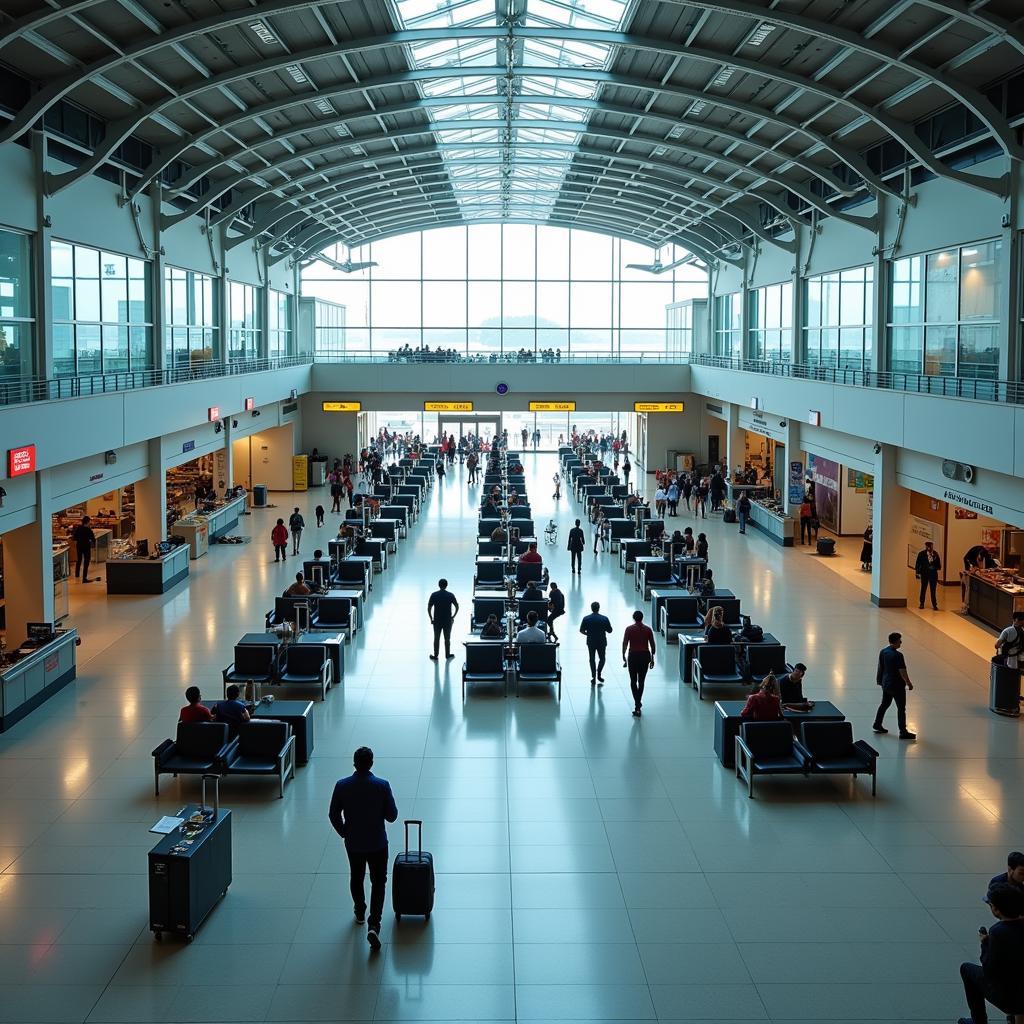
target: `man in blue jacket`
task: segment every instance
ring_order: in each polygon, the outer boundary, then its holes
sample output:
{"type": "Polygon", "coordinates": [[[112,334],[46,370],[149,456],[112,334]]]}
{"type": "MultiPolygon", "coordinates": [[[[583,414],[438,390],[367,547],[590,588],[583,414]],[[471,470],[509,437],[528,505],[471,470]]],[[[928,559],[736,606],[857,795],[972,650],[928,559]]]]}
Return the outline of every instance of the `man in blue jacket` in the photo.
{"type": "Polygon", "coordinates": [[[603,685],[603,677],[602,673],[606,662],[607,636],[612,633],[613,628],[608,618],[600,613],[600,603],[595,601],[591,603],[591,614],[584,617],[581,622],[579,632],[586,637],[591,676],[591,686],[603,685]]]}
{"type": "Polygon", "coordinates": [[[374,950],[380,950],[381,944],[379,936],[385,897],[389,854],[385,823],[397,821],[398,812],[390,784],[372,773],[373,753],[369,747],[361,747],[354,752],[354,774],[336,782],[329,811],[330,822],[344,842],[351,869],[350,887],[357,924],[368,923],[367,941],[374,950]],[[367,921],[364,882],[367,866],[370,874],[371,890],[369,914],[367,921]]]}

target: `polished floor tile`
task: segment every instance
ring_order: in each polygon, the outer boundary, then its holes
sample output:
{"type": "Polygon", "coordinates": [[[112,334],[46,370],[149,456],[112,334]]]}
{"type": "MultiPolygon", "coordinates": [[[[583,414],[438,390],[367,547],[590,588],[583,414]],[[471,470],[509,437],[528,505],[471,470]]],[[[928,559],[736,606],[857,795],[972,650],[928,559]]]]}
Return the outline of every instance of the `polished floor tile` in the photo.
{"type": "MultiPolygon", "coordinates": [[[[670,1022],[949,1021],[965,1012],[957,980],[958,962],[974,953],[984,888],[1024,829],[1019,726],[985,711],[989,637],[958,618],[947,639],[938,619],[870,606],[860,580],[798,550],[781,550],[756,533],[743,537],[714,517],[704,521],[717,578],[741,597],[745,611],[787,643],[790,659],[809,663],[810,695],[834,701],[881,753],[877,799],[861,780],[765,779],[753,800],[712,753],[714,706],[679,684],[677,647],[661,639],[640,722],[631,718],[628,684],[617,656],[618,637],[634,608],[648,609],[612,555],[585,553],[583,576],[571,576],[562,544],[542,552],[568,599],[561,644],[563,700],[546,691],[460,693],[463,631],[470,604],[478,493],[458,468],[426,497],[423,513],[386,573],[376,576],[363,628],[346,649],[346,677],[315,710],[316,749],[280,801],[262,780],[226,779],[220,797],[234,815],[234,883],[191,944],[155,943],[147,928],[147,855],[152,821],[199,797],[195,779],[166,779],[153,797],[151,751],[172,729],[185,686],[196,681],[212,699],[237,635],[255,629],[291,573],[267,556],[271,512],[255,510],[239,527],[254,543],[214,547],[191,567],[191,585],[162,596],[109,600],[100,590],[72,595],[72,619],[84,635],[78,682],[0,738],[0,1023],[395,1022],[670,1022]],[[402,817],[422,817],[437,867],[437,904],[429,922],[385,914],[382,952],[372,956],[352,918],[344,849],[325,819],[331,789],[360,743],[375,747],[378,771],[392,781],[402,817]],[[917,744],[867,735],[877,696],[873,662],[890,629],[903,630],[911,672],[922,684],[909,699],[917,744]],[[443,574],[463,605],[449,663],[431,664],[425,599],[443,574]],[[592,689],[577,621],[598,599],[616,627],[604,687],[592,689]]],[[[557,519],[564,535],[580,508],[570,496],[555,506],[549,488],[554,456],[526,456],[536,520],[557,519]]],[[[332,518],[303,540],[309,551],[335,534],[332,518]]],[[[293,498],[307,512],[322,498],[316,491],[293,498]]],[[[400,822],[388,830],[393,852],[402,842],[400,822]]]]}

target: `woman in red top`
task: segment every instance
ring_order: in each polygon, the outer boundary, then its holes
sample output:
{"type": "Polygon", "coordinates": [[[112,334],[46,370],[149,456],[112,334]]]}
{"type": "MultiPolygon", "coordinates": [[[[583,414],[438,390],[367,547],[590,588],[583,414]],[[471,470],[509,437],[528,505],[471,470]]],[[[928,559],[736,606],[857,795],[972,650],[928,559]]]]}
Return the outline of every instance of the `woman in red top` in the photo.
{"type": "Polygon", "coordinates": [[[655,644],[653,630],[643,622],[643,612],[638,610],[633,613],[633,623],[624,631],[622,643],[623,666],[628,668],[631,690],[635,704],[632,717],[641,717],[642,699],[647,671],[654,666],[655,644]]]}
{"type": "Polygon", "coordinates": [[[782,708],[777,681],[774,674],[770,673],[763,681],[758,691],[749,696],[740,714],[743,719],[755,721],[775,721],[783,719],[782,708]]]}
{"type": "Polygon", "coordinates": [[[272,543],[275,549],[275,561],[278,562],[287,558],[288,531],[284,524],[283,519],[279,518],[275,526],[272,531],[271,537],[272,543]]]}

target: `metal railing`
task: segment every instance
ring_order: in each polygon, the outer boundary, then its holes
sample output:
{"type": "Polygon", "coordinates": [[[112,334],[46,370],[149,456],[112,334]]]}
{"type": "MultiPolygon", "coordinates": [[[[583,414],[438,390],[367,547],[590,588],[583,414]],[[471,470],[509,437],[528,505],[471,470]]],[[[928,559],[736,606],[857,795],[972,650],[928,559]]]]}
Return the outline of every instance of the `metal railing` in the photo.
{"type": "Polygon", "coordinates": [[[656,364],[675,365],[688,363],[688,355],[667,353],[663,349],[614,352],[606,350],[561,352],[547,353],[541,350],[522,353],[514,351],[499,353],[467,353],[450,349],[439,351],[387,351],[347,349],[336,353],[317,353],[314,358],[316,363],[371,363],[395,365],[433,363],[477,365],[623,364],[656,364]]]}
{"type": "Polygon", "coordinates": [[[312,362],[312,358],[307,355],[252,359],[228,363],[209,361],[171,368],[122,371],[45,379],[22,377],[0,378],[0,406],[82,397],[233,376],[257,372],[271,371],[312,362]]]}
{"type": "Polygon", "coordinates": [[[751,359],[703,354],[691,354],[689,363],[779,377],[828,383],[983,401],[1019,404],[1024,403],[1024,382],[1000,380],[992,378],[937,376],[915,373],[892,371],[879,371],[751,359]]]}

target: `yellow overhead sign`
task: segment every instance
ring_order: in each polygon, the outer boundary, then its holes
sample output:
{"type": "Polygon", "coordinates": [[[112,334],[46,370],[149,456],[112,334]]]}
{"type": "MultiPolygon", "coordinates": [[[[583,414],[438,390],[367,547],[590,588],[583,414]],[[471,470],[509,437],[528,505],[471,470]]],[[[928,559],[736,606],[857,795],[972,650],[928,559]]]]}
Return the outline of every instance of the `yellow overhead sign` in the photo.
{"type": "Polygon", "coordinates": [[[576,412],[576,401],[529,401],[529,412],[576,412]]]}
{"type": "Polygon", "coordinates": [[[424,406],[424,412],[473,412],[474,406],[472,401],[425,401],[424,406]]]}
{"type": "Polygon", "coordinates": [[[634,402],[634,413],[682,413],[684,410],[684,402],[634,402]]]}
{"type": "Polygon", "coordinates": [[[322,412],[361,412],[361,401],[322,401],[322,412]]]}

